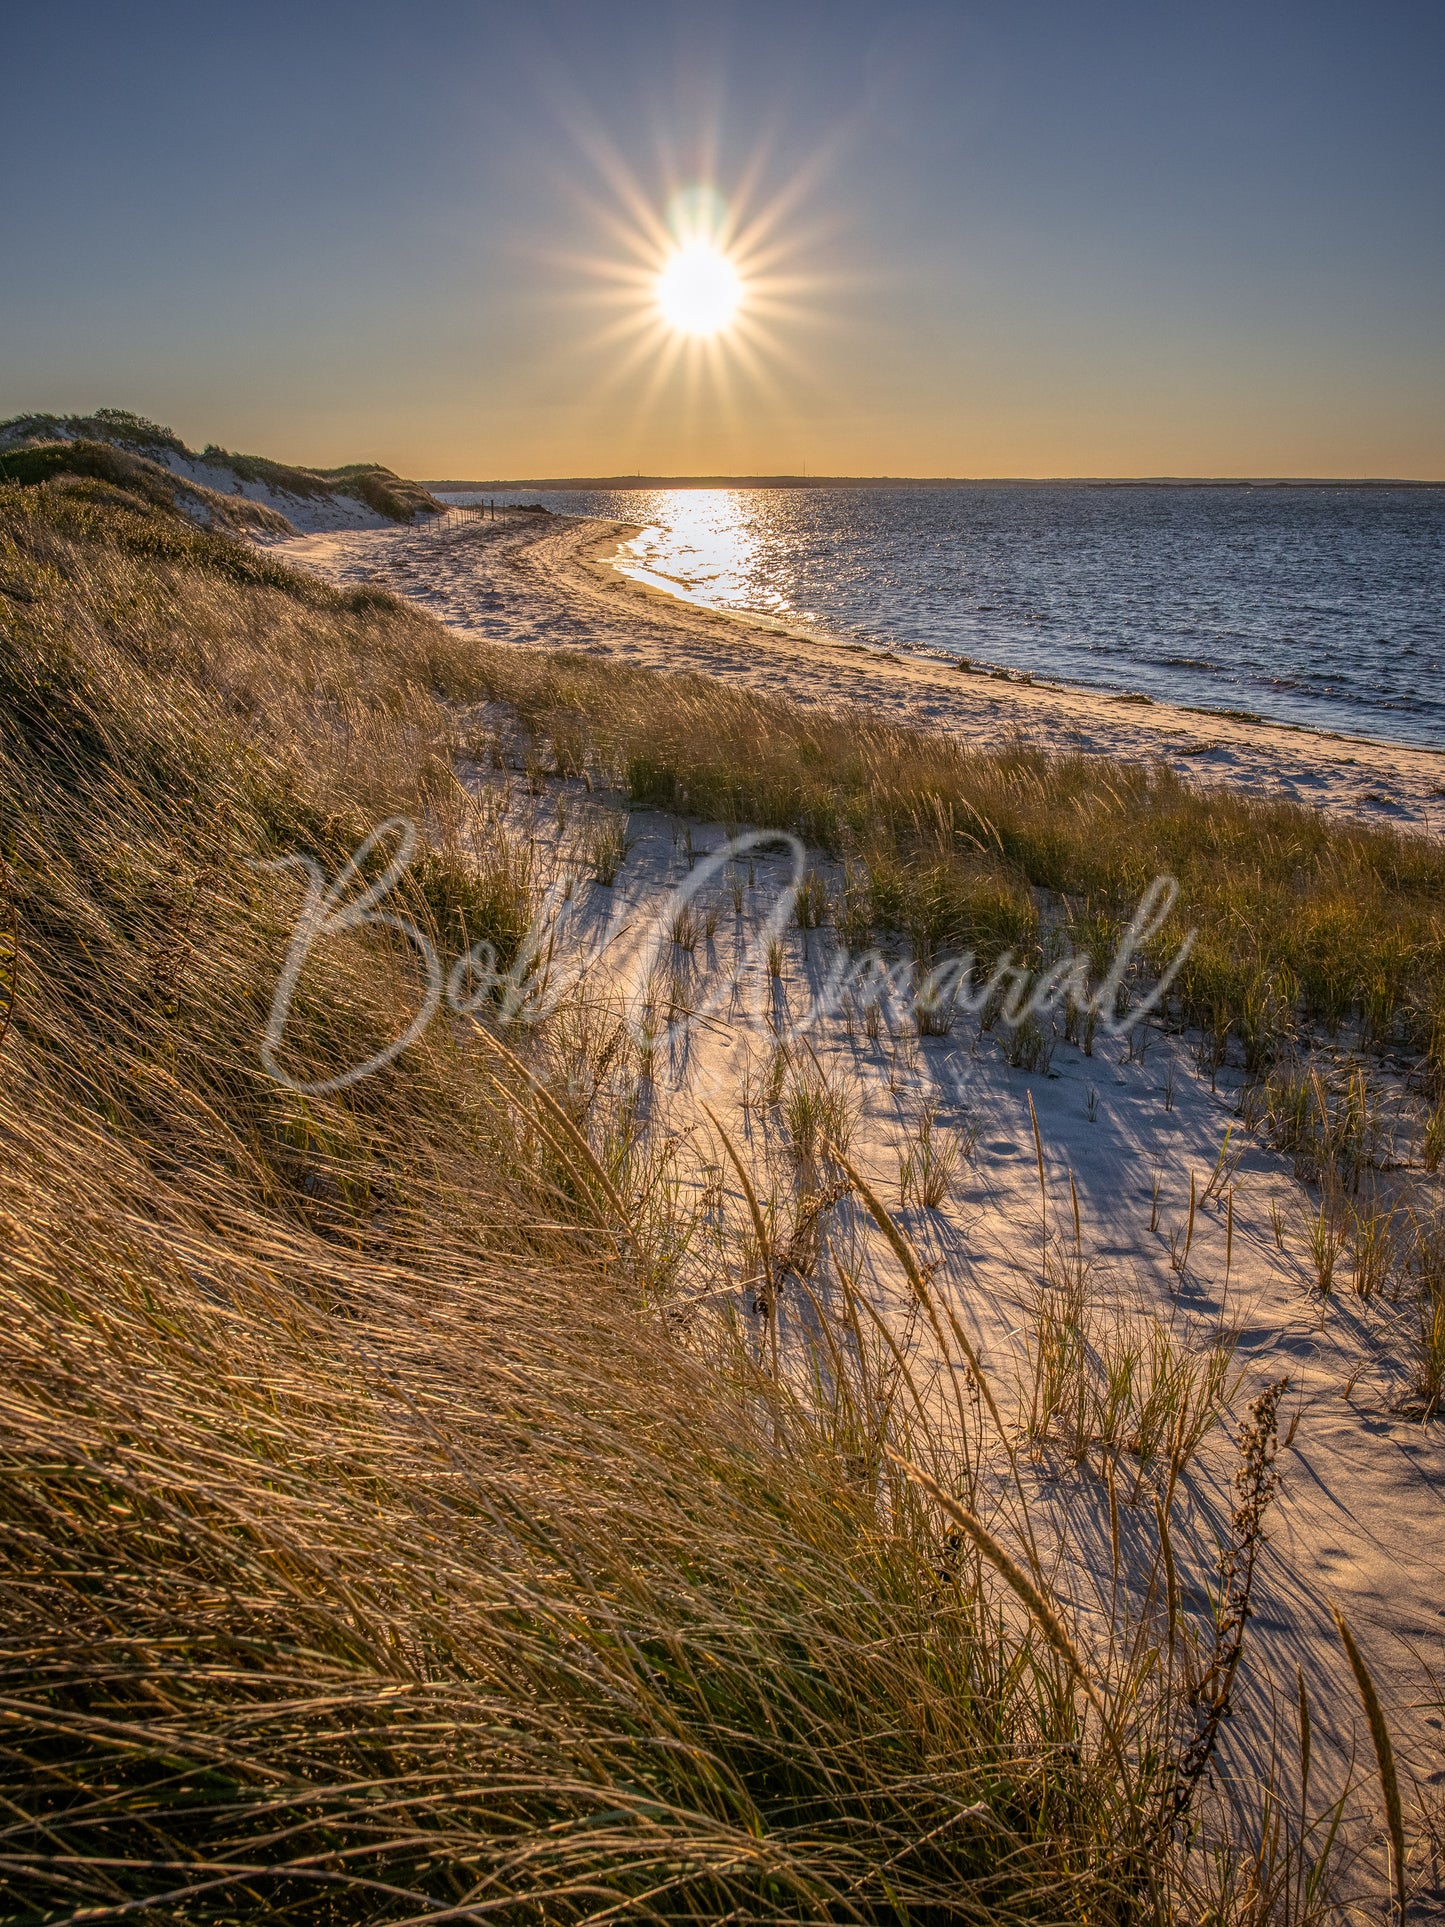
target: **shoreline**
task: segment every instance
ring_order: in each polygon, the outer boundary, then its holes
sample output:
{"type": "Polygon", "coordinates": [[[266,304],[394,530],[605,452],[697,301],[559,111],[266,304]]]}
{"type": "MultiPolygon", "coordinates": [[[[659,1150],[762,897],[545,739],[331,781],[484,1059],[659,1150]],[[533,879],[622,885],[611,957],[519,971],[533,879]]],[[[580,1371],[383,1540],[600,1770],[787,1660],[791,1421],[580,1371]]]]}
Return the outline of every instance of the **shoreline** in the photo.
{"type": "MultiPolygon", "coordinates": [[[[884,661],[912,661],[1031,688],[1127,705],[1305,735],[1327,741],[1445,757],[1445,749],[1436,752],[1425,745],[1300,722],[1237,708],[1171,702],[1141,691],[1105,688],[1019,670],[978,657],[964,657],[931,645],[894,641],[884,645],[791,625],[786,620],[709,601],[703,594],[656,571],[620,561],[620,542],[609,563],[618,574],[686,606],[802,643],[864,652],[884,661]]],[[[630,531],[641,525],[621,524],[630,531]]]]}
{"type": "Polygon", "coordinates": [[[723,610],[622,573],[616,565],[621,541],[634,525],[599,518],[520,515],[429,532],[411,528],[304,536],[275,543],[276,549],[339,583],[383,586],[418,603],[459,632],[524,647],[571,649],[605,655],[659,671],[698,673],[811,706],[855,708],[982,747],[1013,739],[1057,753],[1115,756],[1137,763],[1162,763],[1203,788],[1233,786],[1357,821],[1438,838],[1445,835],[1445,752],[1329,733],[1298,724],[1259,721],[1063,684],[1024,681],[1016,672],[957,666],[951,661],[812,635],[748,612],[723,610]]]}

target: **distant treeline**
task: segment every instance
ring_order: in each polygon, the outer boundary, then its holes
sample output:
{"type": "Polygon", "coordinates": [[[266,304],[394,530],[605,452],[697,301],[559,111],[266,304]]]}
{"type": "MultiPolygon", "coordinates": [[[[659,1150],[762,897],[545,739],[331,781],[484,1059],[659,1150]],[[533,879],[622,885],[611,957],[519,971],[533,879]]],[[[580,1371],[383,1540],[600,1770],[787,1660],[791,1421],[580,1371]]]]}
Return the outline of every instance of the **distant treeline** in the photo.
{"type": "Polygon", "coordinates": [[[417,485],[432,491],[510,491],[522,489],[560,491],[677,488],[819,488],[1072,487],[1091,488],[1290,489],[1367,488],[1390,489],[1445,489],[1445,480],[1370,478],[1200,478],[1178,477],[1102,478],[1075,477],[928,477],[761,475],[666,476],[633,474],[629,475],[508,480],[428,480],[417,485]]]}

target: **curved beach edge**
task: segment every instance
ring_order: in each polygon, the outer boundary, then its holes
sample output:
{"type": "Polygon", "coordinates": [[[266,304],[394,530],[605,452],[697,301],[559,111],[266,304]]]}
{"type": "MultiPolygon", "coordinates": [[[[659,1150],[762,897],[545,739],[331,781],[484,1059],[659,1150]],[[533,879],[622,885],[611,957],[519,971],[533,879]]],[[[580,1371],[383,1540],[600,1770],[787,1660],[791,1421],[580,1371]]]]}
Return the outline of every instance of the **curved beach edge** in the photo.
{"type": "MultiPolygon", "coordinates": [[[[793,650],[798,687],[788,692],[803,700],[816,700],[819,656],[835,669],[840,654],[849,659],[849,681],[865,675],[880,706],[893,713],[899,701],[922,708],[920,719],[973,739],[997,742],[1000,734],[1016,734],[1039,746],[1169,761],[1197,779],[1270,792],[1344,816],[1445,836],[1445,752],[1231,710],[1173,704],[1129,690],[1112,691],[1033,676],[927,647],[875,646],[712,604],[651,574],[639,578],[621,559],[630,525],[606,523],[588,538],[549,545],[559,577],[594,581],[645,600],[655,621],[671,618],[694,646],[699,625],[710,640],[722,624],[774,652],[793,650]]],[[[871,699],[850,688],[853,701],[871,699]]]]}
{"type": "Polygon", "coordinates": [[[1445,836],[1445,752],[1334,734],[1298,725],[1195,710],[1133,695],[1048,682],[928,653],[884,649],[683,597],[660,580],[642,580],[617,568],[623,542],[637,530],[624,521],[501,512],[495,520],[458,520],[451,528],[338,531],[281,541],[275,547],[336,582],[381,586],[415,601],[457,631],[516,646],[579,649],[666,673],[693,672],[812,706],[862,708],[884,720],[937,731],[982,748],[1016,740],[1057,753],[1084,753],[1166,765],[1204,787],[1232,787],[1317,808],[1332,816],[1434,837],[1445,836]]]}

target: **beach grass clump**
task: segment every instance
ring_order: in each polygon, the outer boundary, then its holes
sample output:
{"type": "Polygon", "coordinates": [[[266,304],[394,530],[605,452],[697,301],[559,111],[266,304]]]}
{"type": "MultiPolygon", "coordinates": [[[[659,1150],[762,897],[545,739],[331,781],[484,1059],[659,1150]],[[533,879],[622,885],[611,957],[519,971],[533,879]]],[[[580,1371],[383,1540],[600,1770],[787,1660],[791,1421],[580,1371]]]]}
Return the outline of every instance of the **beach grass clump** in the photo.
{"type": "Polygon", "coordinates": [[[798,928],[805,933],[818,929],[827,921],[831,908],[831,898],[826,879],[815,869],[809,869],[798,884],[794,898],[793,919],[798,928]]]}
{"type": "Polygon", "coordinates": [[[1392,1151],[1379,1088],[1360,1062],[1328,1070],[1293,1059],[1277,1065],[1251,1097],[1250,1110],[1262,1107],[1264,1130],[1275,1148],[1293,1157],[1296,1176],[1306,1182],[1357,1194],[1366,1173],[1390,1161],[1392,1151]]]}
{"type": "Polygon", "coordinates": [[[627,813],[615,810],[597,810],[586,816],[579,833],[579,847],[583,863],[593,878],[605,887],[614,885],[631,848],[627,813]]]}
{"type": "Polygon", "coordinates": [[[925,1210],[936,1210],[945,1202],[955,1181],[965,1152],[963,1143],[955,1132],[939,1128],[936,1112],[930,1107],[924,1107],[907,1141],[900,1162],[898,1183],[900,1202],[903,1208],[913,1205],[925,1210]]]}
{"type": "Polygon", "coordinates": [[[1160,1490],[1171,1489],[1225,1410],[1231,1391],[1232,1342],[1221,1332],[1199,1346],[1155,1319],[1104,1301],[1098,1269],[1078,1242],[1050,1247],[1030,1318],[1027,1434],[1036,1448],[1051,1440],[1076,1462],[1092,1451],[1132,1457],[1136,1464],[1135,1497],[1146,1478],[1156,1481],[1160,1490]]]}
{"type": "Polygon", "coordinates": [[[780,1056],[781,1075],[777,1103],[789,1156],[800,1171],[810,1173],[827,1161],[832,1149],[846,1150],[850,1145],[856,1122],[857,1100],[839,1074],[808,1058],[802,1062],[790,1055],[785,1059],[780,1056]]]}

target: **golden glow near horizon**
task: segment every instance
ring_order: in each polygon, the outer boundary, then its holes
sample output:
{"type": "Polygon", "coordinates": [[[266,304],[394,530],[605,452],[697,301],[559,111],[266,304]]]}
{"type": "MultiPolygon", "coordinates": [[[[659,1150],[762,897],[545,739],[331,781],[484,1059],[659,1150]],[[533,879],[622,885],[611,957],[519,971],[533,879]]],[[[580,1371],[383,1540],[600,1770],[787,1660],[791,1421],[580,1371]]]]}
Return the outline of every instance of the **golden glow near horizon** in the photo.
{"type": "Polygon", "coordinates": [[[666,261],[657,279],[657,301],[665,322],[677,331],[694,336],[714,336],[732,322],[740,304],[742,292],[739,274],[727,256],[713,243],[699,237],[676,250],[666,261]]]}

